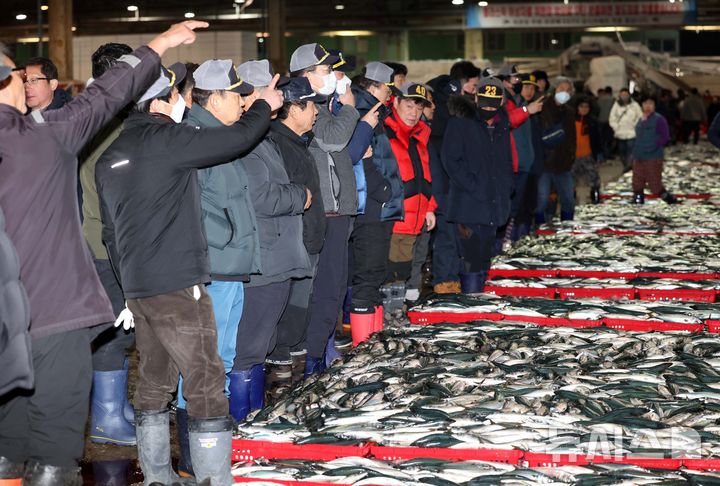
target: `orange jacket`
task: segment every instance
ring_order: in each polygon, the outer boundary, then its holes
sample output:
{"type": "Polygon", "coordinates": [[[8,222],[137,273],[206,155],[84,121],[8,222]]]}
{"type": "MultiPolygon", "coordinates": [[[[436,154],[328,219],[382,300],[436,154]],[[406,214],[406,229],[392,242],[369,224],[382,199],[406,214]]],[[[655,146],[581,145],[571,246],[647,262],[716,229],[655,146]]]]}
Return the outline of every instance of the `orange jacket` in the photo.
{"type": "Polygon", "coordinates": [[[431,191],[431,177],[429,163],[428,141],[432,130],[425,122],[421,121],[413,127],[409,127],[402,122],[393,107],[392,114],[385,119],[385,123],[392,150],[397,161],[404,188],[404,220],[394,223],[393,233],[416,235],[420,234],[425,221],[426,212],[434,212],[437,206],[431,191]]]}

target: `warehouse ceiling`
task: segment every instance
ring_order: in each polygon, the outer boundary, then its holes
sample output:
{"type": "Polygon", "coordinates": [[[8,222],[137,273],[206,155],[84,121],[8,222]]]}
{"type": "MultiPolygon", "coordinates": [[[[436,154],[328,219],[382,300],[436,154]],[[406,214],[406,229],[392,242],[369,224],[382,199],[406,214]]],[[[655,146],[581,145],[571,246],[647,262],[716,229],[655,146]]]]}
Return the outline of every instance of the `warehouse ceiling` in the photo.
{"type": "MultiPolygon", "coordinates": [[[[246,0],[236,4],[234,0],[101,0],[74,0],[74,17],[77,35],[155,32],[191,12],[199,19],[212,20],[212,30],[245,30],[266,31],[267,0],[246,0]],[[130,5],[137,6],[137,12],[127,11],[130,5]]],[[[450,0],[286,0],[287,30],[291,33],[324,30],[360,30],[389,31],[405,29],[434,30],[461,29],[464,23],[465,5],[452,5],[450,0]]],[[[15,38],[37,35],[37,0],[2,0],[3,7],[0,11],[0,38],[11,40],[15,38]],[[16,16],[22,14],[28,17],[19,21],[16,16]]],[[[720,24],[720,0],[696,0],[700,24],[720,24]]],[[[502,0],[502,3],[519,3],[528,0],[502,0]]],[[[575,3],[592,3],[592,0],[571,0],[575,3]]],[[[45,23],[48,11],[43,11],[45,23]]],[[[42,5],[48,0],[41,0],[42,5]]]]}

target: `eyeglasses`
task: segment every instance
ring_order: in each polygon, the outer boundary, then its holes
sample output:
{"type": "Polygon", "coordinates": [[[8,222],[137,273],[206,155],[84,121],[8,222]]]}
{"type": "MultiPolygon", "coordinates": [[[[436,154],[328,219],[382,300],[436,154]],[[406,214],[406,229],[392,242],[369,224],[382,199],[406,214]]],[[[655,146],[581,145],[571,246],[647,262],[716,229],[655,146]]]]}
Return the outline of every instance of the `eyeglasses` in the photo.
{"type": "Polygon", "coordinates": [[[24,78],[23,82],[25,84],[33,86],[37,84],[39,81],[44,80],[49,80],[49,78],[45,77],[36,77],[34,78],[24,78]]]}

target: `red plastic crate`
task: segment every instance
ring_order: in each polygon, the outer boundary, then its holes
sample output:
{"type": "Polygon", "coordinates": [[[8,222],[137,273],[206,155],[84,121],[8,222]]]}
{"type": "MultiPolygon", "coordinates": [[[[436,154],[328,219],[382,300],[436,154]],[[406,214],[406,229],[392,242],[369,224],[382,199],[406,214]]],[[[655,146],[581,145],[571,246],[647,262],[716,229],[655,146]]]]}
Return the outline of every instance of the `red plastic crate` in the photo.
{"type": "Polygon", "coordinates": [[[568,269],[560,269],[557,274],[561,277],[593,278],[607,278],[630,279],[636,278],[638,276],[638,272],[619,272],[596,270],[568,269]]]}
{"type": "Polygon", "coordinates": [[[720,459],[704,459],[700,458],[698,459],[682,459],[682,463],[684,467],[694,470],[713,471],[720,471],[720,459]]]}
{"type": "Polygon", "coordinates": [[[422,325],[426,325],[440,323],[465,323],[478,320],[499,321],[504,319],[503,315],[497,313],[457,312],[424,312],[412,311],[407,313],[411,324],[422,325]]]}
{"type": "Polygon", "coordinates": [[[579,466],[591,464],[612,463],[617,462],[618,458],[611,456],[589,456],[581,454],[576,455],[572,454],[533,453],[531,452],[526,452],[521,460],[523,467],[555,467],[567,465],[577,465],[579,466]]]}
{"type": "Polygon", "coordinates": [[[442,448],[402,447],[395,447],[379,446],[373,445],[370,449],[371,455],[378,459],[387,461],[404,460],[419,458],[431,458],[455,461],[473,460],[477,460],[517,464],[523,456],[523,451],[509,449],[464,449],[442,448]]]}
{"type": "Polygon", "coordinates": [[[502,296],[512,296],[535,297],[539,297],[551,299],[554,299],[556,295],[556,288],[517,287],[485,285],[484,292],[502,296]]]}
{"type": "Polygon", "coordinates": [[[328,461],[343,457],[368,457],[371,448],[366,444],[354,446],[343,446],[319,444],[298,444],[237,439],[233,439],[232,446],[232,461],[237,462],[241,461],[246,462],[262,457],[268,459],[295,459],[328,461]]]}
{"type": "Polygon", "coordinates": [[[704,273],[682,272],[638,272],[637,277],[660,278],[664,278],[680,280],[702,280],[720,278],[720,274],[716,273],[704,273]]]}
{"type": "Polygon", "coordinates": [[[664,469],[675,470],[680,469],[683,465],[683,459],[677,459],[655,458],[650,458],[627,456],[615,461],[616,463],[629,464],[645,468],[654,469],[664,469]]]}
{"type": "Polygon", "coordinates": [[[652,301],[659,300],[673,300],[682,301],[705,302],[716,302],[718,290],[712,289],[678,289],[674,290],[658,289],[638,289],[638,296],[640,300],[648,300],[652,301]]]}
{"type": "Polygon", "coordinates": [[[645,332],[656,331],[683,331],[702,332],[705,328],[704,324],[690,324],[657,321],[637,320],[627,319],[603,318],[602,320],[604,325],[614,329],[645,332]]]}
{"type": "Polygon", "coordinates": [[[490,268],[488,275],[488,279],[492,279],[498,277],[554,277],[558,275],[558,269],[496,269],[490,268]]]}
{"type": "Polygon", "coordinates": [[[591,288],[558,288],[559,297],[562,299],[589,298],[599,298],[608,300],[629,299],[635,299],[635,290],[633,287],[621,288],[605,288],[593,287],[591,288]]]}
{"type": "Polygon", "coordinates": [[[540,236],[544,236],[553,235],[557,233],[557,231],[555,230],[543,229],[540,229],[536,230],[536,235],[540,236]]]}
{"type": "Polygon", "coordinates": [[[261,478],[233,477],[234,483],[258,483],[260,482],[264,484],[277,484],[287,486],[295,486],[299,485],[306,486],[327,486],[331,485],[338,486],[352,486],[348,484],[338,483],[322,483],[303,481],[295,481],[275,479],[261,478]]]}
{"type": "Polygon", "coordinates": [[[720,320],[706,320],[705,323],[707,332],[712,333],[720,333],[720,320]]]}

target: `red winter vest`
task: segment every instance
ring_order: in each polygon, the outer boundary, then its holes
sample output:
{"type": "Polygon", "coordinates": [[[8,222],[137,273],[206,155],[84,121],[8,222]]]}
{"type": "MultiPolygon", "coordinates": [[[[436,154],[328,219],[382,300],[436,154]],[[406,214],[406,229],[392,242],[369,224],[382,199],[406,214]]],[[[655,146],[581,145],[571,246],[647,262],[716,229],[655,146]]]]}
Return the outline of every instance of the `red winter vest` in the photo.
{"type": "Polygon", "coordinates": [[[404,220],[394,223],[393,233],[419,235],[425,222],[425,216],[427,212],[434,212],[437,206],[431,191],[431,176],[429,166],[428,142],[431,131],[430,127],[424,122],[420,120],[414,127],[410,127],[401,121],[397,113],[393,107],[391,116],[386,117],[385,124],[393,153],[397,161],[404,188],[404,220]]]}
{"type": "MultiPolygon", "coordinates": [[[[510,121],[511,128],[516,128],[528,120],[529,114],[527,110],[517,106],[513,100],[506,96],[505,99],[505,108],[510,121]]],[[[519,164],[518,157],[514,135],[511,130],[511,141],[513,161],[513,172],[517,173],[519,164]]]]}

